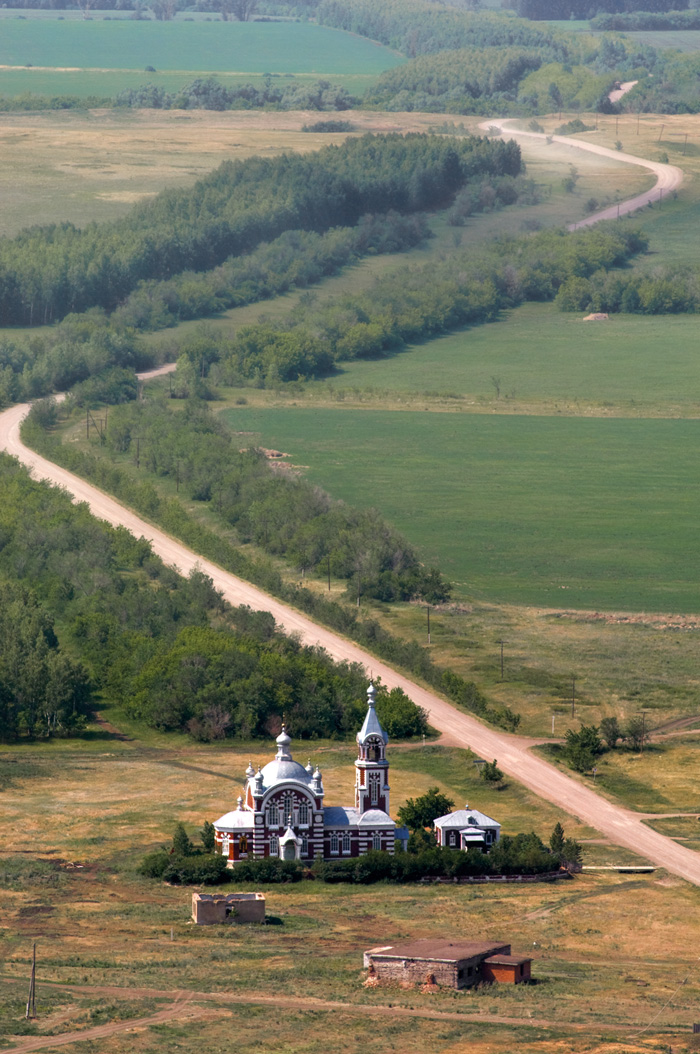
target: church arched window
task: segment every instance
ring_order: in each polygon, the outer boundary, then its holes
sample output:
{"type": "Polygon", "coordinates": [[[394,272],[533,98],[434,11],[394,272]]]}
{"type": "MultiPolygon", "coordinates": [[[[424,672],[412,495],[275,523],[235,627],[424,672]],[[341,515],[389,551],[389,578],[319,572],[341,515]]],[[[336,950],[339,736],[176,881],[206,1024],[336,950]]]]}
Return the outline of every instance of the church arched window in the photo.
{"type": "Polygon", "coordinates": [[[273,835],[270,839],[270,856],[277,856],[279,853],[279,840],[277,836],[273,835]]]}
{"type": "Polygon", "coordinates": [[[270,802],[268,808],[268,826],[278,826],[280,822],[279,815],[279,810],[277,802],[270,802]]]}
{"type": "Polygon", "coordinates": [[[372,845],[373,850],[381,850],[381,837],[379,832],[376,832],[373,834],[372,845]]]}
{"type": "Polygon", "coordinates": [[[302,837],[301,842],[301,855],[305,857],[308,856],[308,837],[302,837]]]}
{"type": "Polygon", "coordinates": [[[377,804],[379,792],[379,773],[370,773],[370,798],[371,804],[377,804]]]}
{"type": "Polygon", "coordinates": [[[344,832],[342,836],[342,852],[350,854],[351,848],[350,836],[349,832],[344,832]]]}
{"type": "Polygon", "coordinates": [[[330,837],[330,849],[331,853],[338,853],[338,833],[332,833],[330,837]]]}
{"type": "Polygon", "coordinates": [[[309,822],[309,804],[305,801],[301,801],[299,808],[299,819],[298,821],[300,825],[307,825],[309,822]]]}

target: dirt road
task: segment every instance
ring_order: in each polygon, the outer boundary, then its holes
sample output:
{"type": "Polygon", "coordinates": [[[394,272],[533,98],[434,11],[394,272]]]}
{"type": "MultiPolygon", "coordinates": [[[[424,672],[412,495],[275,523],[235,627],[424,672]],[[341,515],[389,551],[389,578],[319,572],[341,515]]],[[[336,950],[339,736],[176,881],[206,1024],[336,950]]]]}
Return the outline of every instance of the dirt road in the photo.
{"type": "Polygon", "coordinates": [[[470,748],[483,758],[497,758],[501,769],[533,791],[607,836],[613,843],[631,850],[695,884],[700,885],[700,855],[645,827],[638,815],[604,799],[588,786],[533,755],[517,737],[490,729],[371,655],[352,642],[314,623],[304,615],[199,556],[98,489],[25,447],[19,436],[20,425],[29,408],[27,403],[10,408],[0,415],[0,448],[12,454],[32,470],[35,477],[46,479],[70,492],[76,502],[85,501],[95,515],[113,525],[123,525],[135,534],[149,540],[155,552],[167,563],[188,574],[195,566],[211,577],[215,586],[234,605],[246,604],[255,609],[270,611],[281,628],[288,634],[297,633],[305,643],[324,647],[335,659],[360,664],[390,687],[402,687],[414,701],[428,712],[431,724],[444,733],[446,742],[470,748]]]}
{"type": "Polygon", "coordinates": [[[619,218],[651,203],[657,202],[679,187],[683,180],[683,171],[678,167],[653,161],[569,137],[527,131],[512,128],[509,120],[493,120],[479,124],[482,131],[495,127],[510,137],[534,139],[567,146],[625,163],[633,164],[647,169],[655,174],[657,178],[655,186],[649,190],[626,201],[610,206],[568,226],[569,231],[593,225],[603,220],[619,218]]]}
{"type": "MultiPolygon", "coordinates": [[[[8,1054],[25,1054],[42,1049],[67,1045],[74,1042],[101,1038],[181,1017],[191,1018],[207,1014],[207,1009],[188,1005],[190,1000],[209,1001],[227,1007],[253,1005],[296,1010],[305,1009],[319,1011],[323,1010],[359,1016],[402,1017],[458,1022],[463,1024],[466,1033],[470,1025],[487,1023],[521,1027],[552,1028],[595,1033],[595,1027],[585,1023],[490,1014],[477,1011],[469,1013],[439,1010],[429,1007],[417,1008],[366,1003],[347,1003],[310,997],[259,994],[255,992],[202,992],[164,991],[153,989],[131,989],[101,986],[52,985],[81,995],[128,999],[141,998],[170,998],[174,1000],[171,1006],[148,1017],[117,1022],[69,1033],[21,1040],[7,1049],[8,1054]]],[[[627,1025],[597,1023],[597,1027],[604,1032],[624,1033],[630,1031],[627,1025]]]]}

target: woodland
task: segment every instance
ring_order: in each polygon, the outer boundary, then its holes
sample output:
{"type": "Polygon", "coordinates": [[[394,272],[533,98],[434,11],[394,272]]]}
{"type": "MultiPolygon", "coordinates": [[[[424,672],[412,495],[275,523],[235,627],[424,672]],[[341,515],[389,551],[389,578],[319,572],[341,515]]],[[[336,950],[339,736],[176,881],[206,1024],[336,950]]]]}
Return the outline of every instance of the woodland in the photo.
{"type": "MultiPolygon", "coordinates": [[[[342,737],[355,731],[363,721],[366,678],[361,668],[333,662],[323,651],[303,646],[278,632],[270,614],[228,606],[199,571],[184,579],[157,559],[145,541],[94,519],[84,506],[74,507],[66,493],[36,481],[5,454],[0,455],[0,485],[4,494],[0,516],[0,581],[2,648],[0,656],[0,739],[7,741],[82,734],[97,691],[104,705],[113,706],[154,729],[187,731],[198,740],[270,737],[283,711],[299,738],[342,737]]],[[[394,736],[418,735],[427,730],[425,715],[400,691],[379,690],[378,714],[394,736]]]]}

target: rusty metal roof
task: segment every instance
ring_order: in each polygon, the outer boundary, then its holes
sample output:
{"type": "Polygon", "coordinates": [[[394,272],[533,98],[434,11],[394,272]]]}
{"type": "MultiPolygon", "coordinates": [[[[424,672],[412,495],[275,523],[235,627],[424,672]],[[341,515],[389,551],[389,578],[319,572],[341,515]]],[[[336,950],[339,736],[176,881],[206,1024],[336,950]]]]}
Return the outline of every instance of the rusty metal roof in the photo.
{"type": "Polygon", "coordinates": [[[373,948],[367,951],[366,956],[393,959],[421,959],[454,962],[478,957],[482,959],[502,953],[507,956],[510,952],[510,945],[505,943],[480,941],[458,941],[450,942],[443,940],[420,939],[405,943],[373,948]]]}

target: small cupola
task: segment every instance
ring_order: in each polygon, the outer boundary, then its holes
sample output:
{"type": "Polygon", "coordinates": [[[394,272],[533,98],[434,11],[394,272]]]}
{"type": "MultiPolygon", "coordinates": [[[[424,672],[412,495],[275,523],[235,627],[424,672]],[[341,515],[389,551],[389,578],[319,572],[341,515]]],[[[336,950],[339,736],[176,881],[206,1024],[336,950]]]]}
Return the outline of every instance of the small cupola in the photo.
{"type": "Polygon", "coordinates": [[[276,741],[278,749],[276,756],[276,760],[293,760],[290,750],[291,738],[287,733],[285,725],[283,723],[281,734],[277,737],[276,741]]]}

